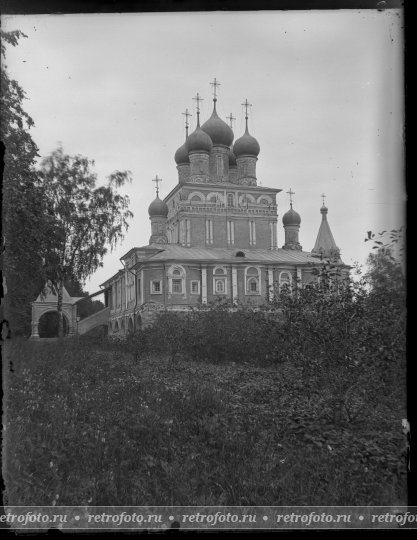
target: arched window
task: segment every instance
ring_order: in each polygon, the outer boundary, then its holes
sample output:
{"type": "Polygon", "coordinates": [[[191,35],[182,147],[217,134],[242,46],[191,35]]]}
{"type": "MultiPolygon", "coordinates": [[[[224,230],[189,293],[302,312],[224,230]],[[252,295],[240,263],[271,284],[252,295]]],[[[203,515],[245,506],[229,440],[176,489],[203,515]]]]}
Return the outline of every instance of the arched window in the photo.
{"type": "Polygon", "coordinates": [[[185,269],[181,266],[177,265],[175,266],[171,266],[168,271],[169,291],[170,294],[185,294],[185,269]]]}
{"type": "Polygon", "coordinates": [[[260,280],[260,269],[256,267],[249,267],[245,269],[245,273],[246,295],[258,295],[261,293],[260,280]]]}
{"type": "Polygon", "coordinates": [[[221,155],[217,155],[216,158],[216,162],[217,174],[218,176],[222,176],[223,174],[223,159],[221,155]]]}
{"type": "Polygon", "coordinates": [[[234,195],[230,193],[227,196],[227,203],[228,207],[234,207],[234,195]]]}
{"type": "Polygon", "coordinates": [[[227,273],[225,268],[221,266],[214,268],[213,273],[213,294],[218,295],[223,295],[227,294],[227,273]]]}
{"type": "Polygon", "coordinates": [[[284,271],[280,273],[279,278],[279,285],[280,291],[286,290],[291,291],[292,279],[291,273],[284,271]]]}

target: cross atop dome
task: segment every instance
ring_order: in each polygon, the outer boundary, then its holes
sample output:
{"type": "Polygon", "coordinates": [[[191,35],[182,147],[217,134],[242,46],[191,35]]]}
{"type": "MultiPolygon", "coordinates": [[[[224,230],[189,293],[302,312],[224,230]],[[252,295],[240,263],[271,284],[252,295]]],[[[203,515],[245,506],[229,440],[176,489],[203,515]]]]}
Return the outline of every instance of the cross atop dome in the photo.
{"type": "Polygon", "coordinates": [[[321,195],[322,199],[322,203],[324,207],[325,205],[325,200],[326,196],[323,192],[321,195]]]}
{"type": "Polygon", "coordinates": [[[196,97],[193,98],[194,101],[196,101],[197,122],[197,126],[199,126],[200,105],[200,101],[203,101],[204,99],[200,97],[199,93],[197,91],[196,97]]]}
{"type": "Polygon", "coordinates": [[[233,128],[233,121],[237,120],[236,119],[235,116],[234,118],[231,112],[230,115],[225,119],[229,120],[230,124],[230,127],[233,128]]]}
{"type": "Polygon", "coordinates": [[[220,84],[217,80],[218,79],[214,78],[214,81],[209,84],[213,87],[213,101],[216,102],[217,100],[217,87],[221,85],[220,84]]]}
{"type": "Polygon", "coordinates": [[[185,116],[185,123],[186,133],[186,137],[188,137],[188,129],[189,127],[188,118],[192,116],[193,115],[189,113],[188,108],[186,108],[185,112],[184,112],[181,114],[185,116]]]}
{"type": "Polygon", "coordinates": [[[156,190],[157,198],[159,195],[159,185],[158,185],[161,181],[162,183],[162,179],[158,177],[158,175],[156,175],[156,177],[151,181],[155,182],[156,186],[156,190]]]}
{"type": "Polygon", "coordinates": [[[289,188],[291,189],[287,192],[285,192],[289,195],[290,201],[290,205],[292,209],[292,196],[295,195],[295,192],[292,191],[292,188],[289,188]]]}
{"type": "Polygon", "coordinates": [[[246,127],[246,131],[248,131],[248,108],[252,106],[253,105],[249,103],[247,99],[245,99],[245,102],[241,104],[244,108],[245,106],[245,115],[246,127]]]}

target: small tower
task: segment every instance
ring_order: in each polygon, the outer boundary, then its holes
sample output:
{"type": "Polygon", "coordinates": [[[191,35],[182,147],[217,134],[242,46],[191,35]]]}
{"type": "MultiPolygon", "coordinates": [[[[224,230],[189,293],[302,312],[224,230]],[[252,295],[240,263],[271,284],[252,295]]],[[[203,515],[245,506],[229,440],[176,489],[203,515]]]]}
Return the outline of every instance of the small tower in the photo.
{"type": "Polygon", "coordinates": [[[292,197],[295,193],[290,189],[288,193],[290,198],[290,210],[285,213],[282,220],[285,232],[285,243],[282,249],[291,250],[301,250],[302,248],[299,242],[299,232],[301,220],[300,216],[297,212],[293,210],[292,205],[292,197]]]}
{"type": "Polygon", "coordinates": [[[209,172],[209,157],[213,144],[211,138],[201,129],[199,117],[200,113],[199,103],[202,99],[197,92],[197,95],[195,99],[197,104],[197,126],[195,130],[188,138],[186,142],[186,146],[190,163],[190,182],[197,183],[206,183],[210,181],[209,172]]]}
{"type": "Polygon", "coordinates": [[[188,119],[191,115],[188,111],[188,107],[183,114],[186,118],[185,123],[186,135],[184,144],[178,148],[175,154],[174,158],[177,165],[178,177],[179,183],[184,183],[188,181],[190,176],[190,162],[187,148],[186,144],[188,137],[188,130],[189,126],[188,119]]]}
{"type": "Polygon", "coordinates": [[[151,236],[148,244],[164,244],[168,243],[167,232],[167,225],[168,207],[166,203],[159,198],[159,188],[158,184],[163,180],[156,175],[155,179],[152,180],[156,183],[156,197],[149,206],[148,211],[151,223],[151,236]]]}
{"type": "Polygon", "coordinates": [[[260,151],[260,147],[258,141],[248,133],[248,107],[252,106],[250,105],[247,100],[242,104],[245,108],[245,115],[246,127],[244,135],[234,142],[233,151],[236,157],[238,173],[238,183],[242,185],[248,185],[253,186],[257,185],[256,168],[257,157],[260,151]]]}
{"type": "Polygon", "coordinates": [[[323,203],[320,211],[322,215],[322,219],[317,237],[312,253],[313,254],[322,258],[327,258],[336,260],[340,260],[340,251],[336,244],[331,231],[327,218],[328,209],[325,205],[324,199],[326,195],[322,194],[323,203]]]}
{"type": "Polygon", "coordinates": [[[209,167],[210,173],[210,182],[220,183],[228,180],[229,172],[229,148],[233,141],[234,135],[231,127],[219,117],[216,110],[217,94],[217,88],[220,84],[215,77],[212,84],[213,88],[213,112],[210,118],[202,125],[201,129],[209,136],[212,141],[213,145],[210,155],[209,167]]]}

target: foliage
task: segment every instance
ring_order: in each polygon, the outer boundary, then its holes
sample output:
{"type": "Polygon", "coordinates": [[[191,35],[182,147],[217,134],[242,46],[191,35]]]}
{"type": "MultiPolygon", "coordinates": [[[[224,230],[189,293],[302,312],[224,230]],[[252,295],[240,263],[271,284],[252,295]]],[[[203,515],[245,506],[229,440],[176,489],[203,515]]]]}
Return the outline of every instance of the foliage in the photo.
{"type": "MultiPolygon", "coordinates": [[[[49,236],[49,218],[45,203],[44,191],[39,184],[35,165],[38,154],[38,149],[30,134],[30,130],[34,123],[29,114],[24,110],[23,103],[26,96],[24,91],[17,81],[10,78],[7,72],[7,66],[3,65],[1,70],[1,116],[0,135],[5,147],[2,193],[3,197],[2,212],[3,239],[4,305],[4,317],[8,320],[13,334],[30,334],[30,302],[34,300],[45,283],[44,261],[48,252],[47,240],[49,236]]],[[[21,31],[5,32],[1,31],[1,59],[6,61],[6,45],[17,46],[19,38],[26,37],[21,31]]]]}
{"type": "Polygon", "coordinates": [[[301,367],[287,361],[268,368],[245,364],[197,362],[178,358],[175,364],[161,354],[136,358],[120,349],[119,343],[79,339],[57,343],[16,342],[7,344],[6,359],[13,360],[13,370],[7,373],[4,461],[5,498],[8,505],[88,505],[378,505],[405,504],[405,444],[397,412],[387,408],[376,408],[366,422],[334,422],[323,413],[323,396],[305,387],[301,367]]]}
{"type": "Polygon", "coordinates": [[[55,256],[48,267],[49,277],[58,290],[58,311],[60,318],[60,326],[59,335],[62,335],[63,316],[62,311],[62,288],[65,280],[72,279],[83,281],[98,268],[102,265],[102,259],[107,252],[108,246],[112,248],[122,239],[132,213],[128,210],[129,198],[120,194],[117,189],[131,179],[129,171],[116,171],[109,176],[107,185],[96,187],[97,176],[93,171],[94,162],[82,156],[69,156],[64,153],[63,148],[60,146],[41,162],[39,175],[47,196],[48,209],[54,216],[54,228],[50,245],[55,256]]]}
{"type": "MultiPolygon", "coordinates": [[[[388,280],[379,280],[380,264],[398,274],[389,257],[353,280],[341,280],[334,266],[325,263],[319,272],[319,280],[308,287],[277,291],[276,300],[262,310],[239,307],[232,313],[224,303],[187,313],[162,312],[154,325],[120,342],[85,338],[62,343],[11,343],[6,351],[6,360],[13,360],[12,371],[7,372],[5,470],[7,504],[60,504],[127,505],[406,505],[407,440],[402,430],[402,421],[406,416],[405,389],[405,327],[404,280],[391,287],[388,280]]],[[[387,257],[383,250],[377,256],[387,257]]]]}

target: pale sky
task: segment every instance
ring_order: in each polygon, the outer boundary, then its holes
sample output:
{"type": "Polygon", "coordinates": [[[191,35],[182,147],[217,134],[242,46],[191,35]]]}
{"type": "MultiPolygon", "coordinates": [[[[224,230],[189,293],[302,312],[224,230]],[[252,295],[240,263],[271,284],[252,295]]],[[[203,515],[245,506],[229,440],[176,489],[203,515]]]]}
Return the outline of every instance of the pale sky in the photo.
{"type": "Polygon", "coordinates": [[[219,82],[217,112],[224,118],[232,112],[237,119],[234,126],[235,140],[244,133],[242,102],[247,98],[251,104],[249,127],[261,146],[257,168],[258,184],[284,190],[278,196],[278,245],[285,243],[281,218],[289,207],[288,189],[295,191],[294,208],[301,215],[300,242],[306,252],[313,248],[320,224],[321,193],[325,192],[330,226],[345,263],[364,262],[371,246],[364,242],[366,232],[397,228],[405,222],[403,63],[403,11],[349,10],[107,14],[3,16],[3,31],[21,29],[28,37],[15,48],[9,48],[6,64],[11,77],[17,79],[28,95],[24,106],[36,124],[31,133],[43,158],[61,142],[66,154],[81,154],[95,161],[100,183],[114,170],[131,170],[134,183],[121,189],[130,196],[134,217],[122,244],[104,258],[104,266],[87,281],[85,289],[92,293],[122,266],[118,259],[131,248],[148,244],[150,225],[147,209],[155,195],[153,177],[162,177],[161,196],[165,196],[178,183],[174,154],[185,138],[183,111],[187,106],[192,113],[191,130],[195,128],[194,97],[198,91],[203,98],[201,120],[206,121],[212,112],[211,82],[215,76],[219,82]]]}

